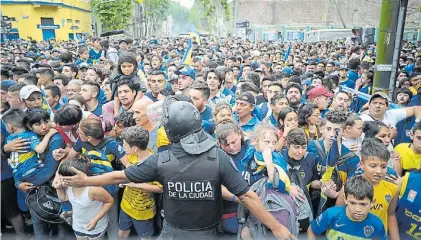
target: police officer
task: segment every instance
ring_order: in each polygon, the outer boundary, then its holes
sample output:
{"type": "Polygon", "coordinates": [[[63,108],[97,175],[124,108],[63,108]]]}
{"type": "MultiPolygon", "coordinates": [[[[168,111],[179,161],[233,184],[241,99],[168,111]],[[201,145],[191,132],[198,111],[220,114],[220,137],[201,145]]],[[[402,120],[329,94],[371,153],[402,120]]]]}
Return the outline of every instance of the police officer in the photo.
{"type": "Polygon", "coordinates": [[[141,163],[129,167],[123,171],[116,171],[99,176],[88,177],[83,173],[73,169],[77,175],[70,177],[63,177],[63,184],[73,186],[102,186],[110,184],[133,182],[138,183],[149,182],[158,180],[163,186],[165,219],[164,225],[159,239],[217,239],[216,227],[222,216],[222,194],[221,185],[225,186],[228,190],[240,199],[253,215],[269,228],[278,239],[295,239],[295,237],[266,210],[255,193],[249,190],[248,184],[238,172],[231,160],[222,150],[216,147],[216,143],[213,138],[202,130],[200,113],[190,102],[181,101],[176,97],[172,96],[166,98],[163,105],[164,118],[163,125],[172,144],[168,150],[154,155],[141,163]]]}

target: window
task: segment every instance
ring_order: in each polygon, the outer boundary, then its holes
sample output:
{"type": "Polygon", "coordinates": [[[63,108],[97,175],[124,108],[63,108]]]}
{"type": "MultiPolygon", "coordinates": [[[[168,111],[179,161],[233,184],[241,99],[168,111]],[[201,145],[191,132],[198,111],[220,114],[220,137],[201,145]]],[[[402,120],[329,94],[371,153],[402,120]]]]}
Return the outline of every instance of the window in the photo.
{"type": "Polygon", "coordinates": [[[80,20],[75,20],[75,24],[80,24],[80,20]]]}
{"type": "Polygon", "coordinates": [[[72,19],[67,19],[67,23],[72,23],[73,22],[72,19]]]}
{"type": "Polygon", "coordinates": [[[41,18],[41,25],[51,26],[54,25],[54,19],[52,18],[41,18]]]}

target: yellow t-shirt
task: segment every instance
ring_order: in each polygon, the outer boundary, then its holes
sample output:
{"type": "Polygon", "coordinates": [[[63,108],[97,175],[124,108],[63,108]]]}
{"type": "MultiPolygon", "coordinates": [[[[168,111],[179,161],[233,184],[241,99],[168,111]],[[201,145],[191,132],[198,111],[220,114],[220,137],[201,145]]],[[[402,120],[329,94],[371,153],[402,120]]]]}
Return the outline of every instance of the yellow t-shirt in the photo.
{"type": "Polygon", "coordinates": [[[157,144],[156,146],[157,148],[169,145],[170,143],[170,142],[165,131],[164,127],[162,125],[157,131],[157,144]]]}
{"type": "MultiPolygon", "coordinates": [[[[138,188],[130,187],[126,187],[124,191],[121,203],[121,208],[125,213],[131,217],[136,220],[146,220],[151,219],[155,216],[156,212],[155,202],[154,197],[154,193],[146,192],[138,188]]],[[[138,156],[134,155],[128,155],[128,159],[131,164],[135,164],[139,162],[138,156]]],[[[151,184],[156,185],[162,188],[162,185],[158,182],[152,182],[151,184]]]]}
{"type": "Polygon", "coordinates": [[[400,155],[401,159],[402,168],[405,170],[412,169],[420,169],[421,159],[421,154],[417,153],[414,152],[410,147],[410,143],[402,143],[398,145],[397,145],[394,150],[400,155]]]}
{"type": "Polygon", "coordinates": [[[385,180],[381,180],[379,184],[375,185],[374,186],[374,206],[369,211],[379,217],[382,221],[385,227],[386,231],[388,231],[388,209],[391,201],[398,193],[398,188],[397,184],[385,180]]]}

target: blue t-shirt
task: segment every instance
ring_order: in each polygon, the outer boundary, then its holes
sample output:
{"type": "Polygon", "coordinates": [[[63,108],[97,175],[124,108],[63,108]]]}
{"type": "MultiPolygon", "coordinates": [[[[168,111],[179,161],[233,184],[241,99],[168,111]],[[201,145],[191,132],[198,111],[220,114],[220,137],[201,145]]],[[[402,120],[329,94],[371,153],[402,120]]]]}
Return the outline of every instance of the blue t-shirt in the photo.
{"type": "Polygon", "coordinates": [[[347,76],[347,78],[354,82],[354,84],[359,77],[358,73],[354,70],[350,69],[349,70],[347,76]]]}
{"type": "Polygon", "coordinates": [[[102,106],[103,106],[102,104],[98,102],[98,104],[96,108],[92,111],[90,112],[93,113],[95,116],[100,117],[102,116],[102,106]]]}
{"type": "Polygon", "coordinates": [[[54,108],[52,110],[54,113],[61,109],[63,106],[60,102],[60,100],[56,105],[55,107],[54,105],[54,108]]]}
{"type": "Polygon", "coordinates": [[[262,103],[259,107],[259,109],[263,118],[265,118],[266,117],[269,110],[269,103],[267,102],[262,103]]]}
{"type": "Polygon", "coordinates": [[[148,91],[146,94],[146,96],[152,100],[153,102],[157,102],[158,101],[157,97],[154,97],[152,93],[152,91],[148,91]]]}
{"type": "Polygon", "coordinates": [[[237,89],[236,85],[233,85],[233,86],[230,90],[235,94],[237,89]]]}
{"type": "Polygon", "coordinates": [[[113,171],[113,167],[111,163],[114,161],[118,161],[126,155],[125,149],[116,141],[112,140],[105,145],[101,150],[91,144],[87,142],[82,142],[79,138],[73,147],[76,152],[81,153],[87,156],[91,159],[91,170],[93,174],[100,174],[109,172],[113,171]]]}
{"type": "Polygon", "coordinates": [[[354,89],[355,87],[355,82],[349,79],[346,79],[348,80],[339,83],[339,86],[344,86],[354,89]]]}
{"type": "Polygon", "coordinates": [[[311,222],[311,228],[315,235],[321,235],[326,232],[326,239],[387,239],[387,235],[383,224],[380,218],[373,214],[369,212],[367,216],[363,221],[359,222],[352,221],[346,214],[346,206],[339,206],[335,207],[332,207],[323,212],[321,215],[311,222]]]}
{"type": "Polygon", "coordinates": [[[12,141],[12,140],[21,138],[24,139],[29,139],[32,143],[22,152],[14,152],[10,153],[10,156],[8,162],[9,166],[13,169],[13,173],[14,177],[16,183],[20,182],[22,177],[26,177],[29,178],[35,174],[37,169],[42,167],[38,160],[38,155],[34,149],[38,144],[39,146],[40,140],[35,132],[26,131],[24,132],[14,134],[10,134],[6,139],[6,144],[12,141]]]}
{"type": "MultiPolygon", "coordinates": [[[[260,122],[257,117],[253,115],[249,122],[245,124],[240,126],[240,127],[245,134],[250,133],[254,132],[254,131],[259,124],[260,122]]],[[[234,114],[233,117],[235,122],[238,123],[239,123],[239,118],[237,114],[234,114]]]]}
{"type": "Polygon", "coordinates": [[[372,86],[373,85],[369,84],[365,86],[363,86],[358,90],[363,93],[370,94],[371,96],[372,87],[372,86]]]}
{"type": "Polygon", "coordinates": [[[76,60],[75,65],[78,66],[83,63],[88,63],[86,64],[92,65],[93,63],[91,59],[83,60],[79,58],[79,59],[76,60]]]}
{"type": "Polygon", "coordinates": [[[202,121],[203,120],[208,121],[212,121],[213,119],[212,109],[208,106],[206,104],[205,110],[199,114],[201,114],[202,121]]]}
{"type": "Polygon", "coordinates": [[[98,103],[104,104],[108,102],[107,98],[106,98],[104,90],[100,89],[99,96],[98,94],[97,100],[100,102],[98,103]]]}
{"type": "Polygon", "coordinates": [[[100,48],[99,52],[96,52],[94,48],[91,48],[89,52],[89,59],[92,60],[99,60],[102,54],[102,50],[100,48]]]}

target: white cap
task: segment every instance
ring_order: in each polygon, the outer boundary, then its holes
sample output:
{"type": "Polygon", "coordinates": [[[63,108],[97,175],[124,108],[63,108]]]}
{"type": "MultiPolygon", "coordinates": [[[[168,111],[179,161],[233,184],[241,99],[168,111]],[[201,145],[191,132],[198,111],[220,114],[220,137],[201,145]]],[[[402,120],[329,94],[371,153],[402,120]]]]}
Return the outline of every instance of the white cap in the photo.
{"type": "Polygon", "coordinates": [[[21,100],[25,100],[28,99],[31,94],[35,92],[39,92],[41,93],[40,87],[39,89],[36,85],[26,85],[28,86],[24,86],[20,91],[20,98],[21,100]]]}

